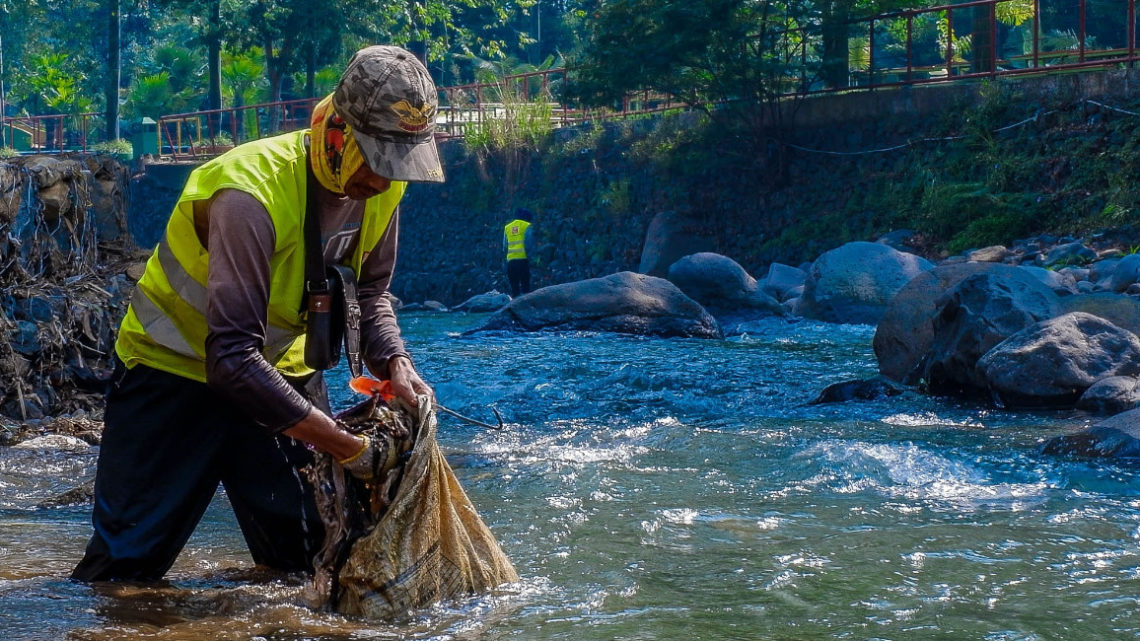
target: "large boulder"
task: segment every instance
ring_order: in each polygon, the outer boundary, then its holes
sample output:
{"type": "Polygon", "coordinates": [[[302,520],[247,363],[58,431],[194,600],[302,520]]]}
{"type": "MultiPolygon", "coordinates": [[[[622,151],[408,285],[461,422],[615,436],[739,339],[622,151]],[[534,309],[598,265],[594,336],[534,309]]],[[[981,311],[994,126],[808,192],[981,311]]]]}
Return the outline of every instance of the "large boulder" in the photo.
{"type": "Polygon", "coordinates": [[[975,367],[979,359],[997,344],[1035,323],[1056,316],[1058,311],[1058,297],[1052,290],[1022,269],[1012,268],[1001,269],[1004,265],[991,265],[987,271],[967,277],[945,293],[936,303],[938,310],[932,318],[932,341],[920,367],[921,377],[930,393],[969,397],[987,389],[987,383],[978,373],[975,367]]]}
{"type": "Polygon", "coordinates": [[[1063,297],[1060,300],[1060,313],[1067,313],[1077,311],[1085,312],[1102,318],[1121,328],[1140,336],[1140,301],[1132,297],[1110,292],[1097,292],[1063,297]]]}
{"type": "Polygon", "coordinates": [[[524,331],[557,330],[601,331],[667,337],[688,337],[719,338],[722,334],[716,320],[707,311],[668,280],[630,272],[621,272],[608,276],[546,287],[514,299],[511,303],[491,316],[482,327],[472,331],[497,330],[524,331]]]}
{"type": "Polygon", "coordinates": [[[1015,272],[1017,267],[973,262],[937,266],[932,270],[921,273],[904,286],[891,301],[876,329],[873,341],[873,348],[878,360],[880,373],[888,378],[908,384],[917,384],[921,376],[919,367],[933,340],[933,318],[937,310],[936,303],[947,290],[955,286],[967,277],[993,270],[1000,272],[1015,272]]]}
{"type": "Polygon", "coordinates": [[[713,240],[707,236],[708,226],[703,224],[699,220],[672,211],[657,213],[648,226],[638,271],[643,274],[664,278],[672,264],[687,255],[715,250],[713,240]]]}
{"type": "Polygon", "coordinates": [[[933,264],[919,256],[898,251],[884,244],[859,241],[846,244],[825,253],[815,260],[808,272],[805,288],[796,310],[800,315],[828,322],[859,324],[876,324],[881,320],[891,299],[914,277],[933,268],[933,264]]]}
{"type": "Polygon", "coordinates": [[[1133,409],[1109,418],[1081,432],[1051,438],[1042,447],[1043,453],[1054,455],[1068,455],[1097,458],[1109,458],[1131,462],[1140,461],[1140,409],[1133,409]]]}
{"type": "Polygon", "coordinates": [[[997,345],[978,360],[977,369],[988,385],[996,402],[1007,407],[1040,407],[1073,406],[1086,390],[1099,380],[1111,376],[1134,376],[1140,373],[1140,337],[1101,318],[1081,312],[1074,312],[1039,322],[1011,336],[997,345]]]}
{"type": "Polygon", "coordinates": [[[803,289],[808,273],[802,269],[776,262],[770,265],[766,277],[760,281],[761,290],[765,293],[779,301],[783,302],[795,296],[802,295],[803,289]]]}
{"type": "Polygon", "coordinates": [[[762,291],[756,279],[747,273],[744,268],[730,258],[710,252],[703,252],[684,257],[673,264],[668,271],[668,280],[678,287],[685,294],[703,306],[715,316],[745,316],[752,318],[770,315],[783,315],[784,311],[779,302],[762,291]]]}
{"type": "Polygon", "coordinates": [[[1117,292],[1123,292],[1129,288],[1133,283],[1140,282],[1140,254],[1129,254],[1120,259],[1113,269],[1108,285],[1111,290],[1117,292]]]}
{"type": "Polygon", "coordinates": [[[1111,415],[1126,411],[1140,406],[1140,379],[1132,376],[1112,376],[1098,380],[1077,400],[1076,408],[1100,414],[1111,415]]]}

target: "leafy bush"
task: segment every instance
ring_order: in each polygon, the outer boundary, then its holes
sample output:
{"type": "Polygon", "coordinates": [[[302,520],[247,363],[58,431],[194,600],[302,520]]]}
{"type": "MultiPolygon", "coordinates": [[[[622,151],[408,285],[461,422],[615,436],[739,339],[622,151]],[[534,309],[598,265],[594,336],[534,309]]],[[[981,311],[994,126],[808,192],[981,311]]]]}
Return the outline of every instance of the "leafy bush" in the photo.
{"type": "Polygon", "coordinates": [[[219,146],[231,146],[234,144],[233,139],[230,133],[226,131],[218,131],[211,137],[203,138],[203,144],[209,144],[219,146]]]}
{"type": "Polygon", "coordinates": [[[15,148],[9,147],[0,147],[0,159],[4,159],[11,158],[19,156],[19,152],[15,148]]]}
{"type": "Polygon", "coordinates": [[[552,109],[550,103],[543,101],[504,103],[501,112],[486,116],[479,122],[470,125],[463,140],[469,149],[477,149],[481,148],[495,150],[522,149],[526,148],[535,149],[553,132],[552,109]]]}
{"type": "Polygon", "coordinates": [[[110,141],[101,142],[92,146],[92,150],[97,153],[107,154],[123,160],[133,157],[133,144],[127,140],[121,138],[110,141]]]}

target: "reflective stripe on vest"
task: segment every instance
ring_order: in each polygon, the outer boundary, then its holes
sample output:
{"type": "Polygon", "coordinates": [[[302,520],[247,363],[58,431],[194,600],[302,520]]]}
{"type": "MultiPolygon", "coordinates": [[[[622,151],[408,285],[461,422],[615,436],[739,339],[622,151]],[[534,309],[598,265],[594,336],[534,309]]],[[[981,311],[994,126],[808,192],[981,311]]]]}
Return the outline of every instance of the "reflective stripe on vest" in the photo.
{"type": "MultiPolygon", "coordinates": [[[[169,221],[164,238],[159,243],[133,293],[131,304],[120,328],[115,351],[129,367],[137,363],[205,382],[205,360],[208,254],[200,244],[194,222],[194,202],[209,199],[220,189],[237,189],[250,194],[264,206],[272,218],[276,241],[270,260],[270,287],[263,356],[286,375],[299,376],[311,372],[303,363],[304,317],[301,307],[304,284],[304,246],[302,231],[306,180],[304,138],[305,130],[245,144],[197,168],[190,176],[169,221]]],[[[349,264],[358,276],[365,259],[380,241],[403,194],[406,183],[394,181],[386,192],[367,201],[358,242],[349,264]]]]}
{"type": "Polygon", "coordinates": [[[510,221],[505,227],[504,230],[507,246],[506,255],[506,260],[511,260],[526,259],[525,236],[530,223],[520,219],[510,221]]]}

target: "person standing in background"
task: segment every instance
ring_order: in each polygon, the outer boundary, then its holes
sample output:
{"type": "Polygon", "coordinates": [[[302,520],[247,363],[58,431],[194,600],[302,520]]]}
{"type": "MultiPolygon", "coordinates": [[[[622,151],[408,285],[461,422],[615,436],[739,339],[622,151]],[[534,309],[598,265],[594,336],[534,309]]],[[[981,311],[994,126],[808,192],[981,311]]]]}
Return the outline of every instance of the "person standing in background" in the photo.
{"type": "Polygon", "coordinates": [[[506,263],[506,272],[512,298],[530,292],[530,268],[527,250],[531,248],[531,224],[533,215],[530,210],[520,207],[515,211],[515,218],[505,225],[503,241],[506,263]]]}

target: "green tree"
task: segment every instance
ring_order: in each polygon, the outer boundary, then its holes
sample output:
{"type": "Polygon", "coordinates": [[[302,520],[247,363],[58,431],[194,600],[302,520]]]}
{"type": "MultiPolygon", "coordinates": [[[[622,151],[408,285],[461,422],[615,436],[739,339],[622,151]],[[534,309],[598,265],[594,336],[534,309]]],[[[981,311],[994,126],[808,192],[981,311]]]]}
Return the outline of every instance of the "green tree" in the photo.
{"type": "Polygon", "coordinates": [[[30,65],[17,73],[16,86],[19,90],[18,96],[31,108],[30,114],[56,114],[79,113],[90,107],[92,101],[83,95],[82,84],[86,77],[66,53],[40,55],[32,59],[30,65]]]}
{"type": "Polygon", "coordinates": [[[197,108],[196,98],[202,94],[202,87],[204,65],[197,51],[175,45],[164,45],[153,51],[153,59],[144,68],[145,74],[138,77],[133,84],[127,102],[127,111],[133,117],[149,116],[156,118],[162,115],[185,112],[197,108]]]}
{"type": "Polygon", "coordinates": [[[222,58],[221,74],[225,84],[225,91],[229,96],[236,120],[233,124],[237,143],[242,138],[247,125],[246,120],[250,120],[253,126],[257,113],[241,113],[241,107],[258,102],[264,85],[264,69],[260,62],[263,56],[259,48],[255,48],[248,51],[238,53],[224,52],[222,58]]]}
{"type": "Polygon", "coordinates": [[[509,19],[512,0],[330,0],[319,4],[306,0],[247,0],[231,18],[230,23],[246,25],[240,41],[241,46],[259,46],[264,53],[270,100],[281,100],[284,80],[296,72],[305,71],[310,93],[317,71],[330,65],[341,67],[349,54],[361,45],[382,43],[406,46],[428,63],[443,61],[450,55],[461,55],[470,52],[487,56],[501,55],[504,42],[495,37],[494,28],[509,19]]]}

